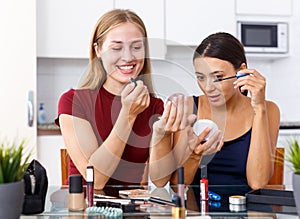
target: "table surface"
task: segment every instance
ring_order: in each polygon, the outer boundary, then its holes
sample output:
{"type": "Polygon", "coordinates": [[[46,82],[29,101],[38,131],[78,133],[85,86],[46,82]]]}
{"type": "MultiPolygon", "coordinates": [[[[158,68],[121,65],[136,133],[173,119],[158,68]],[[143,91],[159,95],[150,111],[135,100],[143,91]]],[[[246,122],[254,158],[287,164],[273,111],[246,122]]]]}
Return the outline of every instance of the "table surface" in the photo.
{"type": "MultiPolygon", "coordinates": [[[[208,215],[211,218],[289,218],[299,218],[297,215],[297,211],[295,206],[288,206],[247,202],[247,205],[237,206],[233,206],[229,204],[229,196],[236,195],[241,195],[245,196],[251,190],[245,186],[241,186],[229,185],[223,186],[209,186],[209,190],[221,195],[221,201],[208,201],[206,202],[200,201],[200,191],[199,186],[187,186],[186,189],[186,218],[207,218],[208,215]]],[[[34,215],[22,215],[20,219],[41,219],[45,218],[50,219],[73,218],[80,219],[86,218],[93,219],[100,218],[99,215],[92,216],[87,214],[86,212],[68,212],[68,187],[53,186],[49,186],[46,199],[45,210],[42,214],[34,215]]],[[[154,204],[150,204],[147,208],[143,208],[134,212],[127,213],[123,213],[123,218],[170,218],[172,206],[154,204]]],[[[171,200],[177,189],[176,187],[155,188],[150,186],[142,188],[145,189],[151,194],[159,197],[165,200],[171,200]]],[[[135,186],[108,186],[103,190],[99,191],[95,191],[95,193],[110,196],[118,197],[120,189],[121,190],[140,188],[135,186]]],[[[290,186],[275,186],[269,187],[266,189],[279,190],[291,190],[290,186]]]]}

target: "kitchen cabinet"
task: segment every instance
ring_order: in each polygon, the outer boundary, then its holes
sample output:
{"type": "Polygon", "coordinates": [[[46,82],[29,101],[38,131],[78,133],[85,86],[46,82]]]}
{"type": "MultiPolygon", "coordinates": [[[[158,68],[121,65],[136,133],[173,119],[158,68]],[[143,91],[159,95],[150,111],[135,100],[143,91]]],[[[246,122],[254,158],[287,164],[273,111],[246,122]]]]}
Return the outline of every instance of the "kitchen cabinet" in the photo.
{"type": "Polygon", "coordinates": [[[0,75],[0,98],[1,102],[0,115],[0,138],[7,137],[10,139],[26,137],[29,141],[29,146],[34,158],[36,143],[36,119],[35,115],[36,81],[36,0],[30,0],[25,1],[15,0],[10,0],[8,1],[1,1],[0,6],[0,27],[1,31],[0,38],[0,64],[1,68],[0,75]],[[32,125],[28,126],[28,105],[32,111],[32,125]],[[31,100],[30,106],[27,100],[29,96],[31,100]]]}
{"type": "Polygon", "coordinates": [[[265,16],[267,15],[284,16],[288,16],[292,15],[292,0],[241,0],[236,0],[236,14],[241,15],[261,15],[265,16]]]}
{"type": "Polygon", "coordinates": [[[220,31],[225,31],[235,35],[236,31],[235,8],[235,0],[212,0],[208,1],[190,0],[183,1],[181,0],[166,0],[166,33],[167,45],[186,45],[191,46],[198,45],[207,36],[212,33],[220,31]]]}
{"type": "Polygon", "coordinates": [[[63,138],[61,135],[44,135],[42,136],[38,136],[37,140],[38,146],[38,151],[37,156],[39,161],[45,168],[47,172],[48,181],[49,185],[61,185],[61,167],[60,154],[60,150],[61,148],[65,148],[63,138]]]}
{"type": "Polygon", "coordinates": [[[42,0],[37,2],[37,57],[62,58],[89,58],[89,50],[90,40],[95,24],[102,14],[107,11],[113,9],[113,1],[109,0],[91,0],[87,1],[83,0],[66,0],[62,1],[58,0],[42,0]]]}
{"type": "Polygon", "coordinates": [[[150,57],[155,59],[155,58],[159,59],[164,58],[166,50],[165,45],[165,15],[164,13],[165,9],[164,5],[164,1],[160,0],[145,1],[137,0],[115,0],[115,8],[131,9],[135,12],[140,16],[144,23],[146,27],[149,40],[150,52],[150,57]]]}
{"type": "Polygon", "coordinates": [[[66,0],[62,1],[58,0],[45,0],[41,1],[37,1],[37,57],[60,58],[89,58],[89,48],[90,40],[95,24],[102,14],[114,8],[118,8],[131,9],[137,13],[144,21],[150,38],[150,55],[154,58],[163,58],[165,53],[164,34],[164,1],[158,0],[151,1],[129,0],[122,0],[118,1],[104,0],[100,1],[96,0],[91,0],[87,1],[81,0],[74,1],[70,0],[66,0]]]}

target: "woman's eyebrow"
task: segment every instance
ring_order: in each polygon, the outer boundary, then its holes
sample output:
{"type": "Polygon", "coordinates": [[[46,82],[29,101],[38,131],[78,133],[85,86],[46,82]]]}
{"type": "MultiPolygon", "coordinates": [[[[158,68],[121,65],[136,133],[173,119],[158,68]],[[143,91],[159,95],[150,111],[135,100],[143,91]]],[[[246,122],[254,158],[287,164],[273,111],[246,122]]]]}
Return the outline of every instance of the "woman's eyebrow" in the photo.
{"type": "Polygon", "coordinates": [[[213,72],[209,73],[211,74],[215,74],[222,73],[225,71],[218,70],[213,72]]]}
{"type": "MultiPolygon", "coordinates": [[[[216,71],[214,71],[207,74],[215,74],[222,73],[225,71],[218,70],[216,71]]],[[[203,74],[205,73],[197,72],[196,70],[195,74],[203,74]]]]}

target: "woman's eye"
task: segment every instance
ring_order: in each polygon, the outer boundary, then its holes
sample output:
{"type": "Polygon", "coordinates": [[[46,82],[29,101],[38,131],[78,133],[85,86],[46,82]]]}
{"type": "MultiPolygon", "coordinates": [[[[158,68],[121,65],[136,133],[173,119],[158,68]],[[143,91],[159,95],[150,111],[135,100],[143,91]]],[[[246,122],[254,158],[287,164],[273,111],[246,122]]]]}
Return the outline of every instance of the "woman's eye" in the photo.
{"type": "Polygon", "coordinates": [[[202,81],[206,78],[205,77],[201,75],[198,75],[196,76],[197,80],[202,81]]]}
{"type": "Polygon", "coordinates": [[[119,47],[113,47],[112,50],[117,51],[119,51],[123,48],[119,47]]]}
{"type": "Polygon", "coordinates": [[[133,45],[132,47],[133,49],[138,51],[142,49],[144,47],[140,44],[136,45],[133,45]]]}
{"type": "Polygon", "coordinates": [[[221,75],[215,75],[216,79],[222,79],[224,77],[221,75]]]}
{"type": "Polygon", "coordinates": [[[135,50],[139,50],[143,47],[139,46],[135,46],[134,48],[135,50]]]}

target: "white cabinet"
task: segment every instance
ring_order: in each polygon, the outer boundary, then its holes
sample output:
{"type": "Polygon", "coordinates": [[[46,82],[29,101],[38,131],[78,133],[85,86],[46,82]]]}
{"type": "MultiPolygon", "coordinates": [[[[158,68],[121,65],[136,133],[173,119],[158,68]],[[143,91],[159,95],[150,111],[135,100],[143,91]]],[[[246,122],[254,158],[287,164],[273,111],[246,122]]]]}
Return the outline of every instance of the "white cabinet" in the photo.
{"type": "Polygon", "coordinates": [[[39,136],[37,139],[38,150],[37,157],[38,161],[44,166],[47,172],[48,181],[49,185],[61,185],[61,169],[60,150],[61,148],[65,148],[63,138],[61,135],[45,135],[43,136],[39,136]]]}
{"type": "Polygon", "coordinates": [[[164,57],[165,50],[164,37],[164,1],[158,0],[151,1],[129,0],[118,0],[114,1],[110,0],[88,0],[90,1],[79,0],[75,1],[71,0],[66,0],[62,1],[58,0],[42,0],[37,2],[37,57],[60,58],[88,58],[90,41],[94,27],[98,19],[106,12],[114,8],[122,8],[131,9],[137,13],[143,20],[146,26],[148,32],[148,36],[153,39],[149,39],[150,47],[150,53],[151,57],[156,58],[164,57]]]}
{"type": "Polygon", "coordinates": [[[36,86],[36,1],[34,0],[21,1],[17,0],[11,0],[9,1],[1,1],[0,6],[0,27],[1,31],[0,38],[0,64],[1,68],[0,75],[0,98],[1,102],[0,113],[0,137],[8,136],[8,138],[25,137],[29,139],[34,153],[36,144],[36,119],[34,116],[33,125],[28,127],[28,116],[27,101],[28,91],[32,91],[33,110],[36,110],[35,104],[36,86]]]}
{"type": "Polygon", "coordinates": [[[166,0],[166,37],[168,45],[197,45],[207,36],[212,33],[220,31],[225,31],[235,35],[236,30],[235,9],[235,0],[211,0],[207,1],[191,0],[181,1],[183,0],[166,0]]]}
{"type": "Polygon", "coordinates": [[[292,15],[292,0],[236,0],[236,13],[239,15],[267,15],[288,16],[292,15]]]}
{"type": "Polygon", "coordinates": [[[136,13],[143,21],[146,27],[149,39],[150,49],[150,58],[164,58],[166,49],[165,48],[165,23],[164,14],[165,10],[164,5],[164,1],[160,0],[144,1],[146,0],[115,0],[115,8],[130,9],[136,13]]]}
{"type": "Polygon", "coordinates": [[[90,41],[94,27],[97,21],[103,13],[113,8],[113,1],[109,0],[87,0],[89,1],[81,0],[72,1],[74,0],[39,0],[37,3],[37,57],[72,58],[89,58],[89,49],[90,41]]]}

